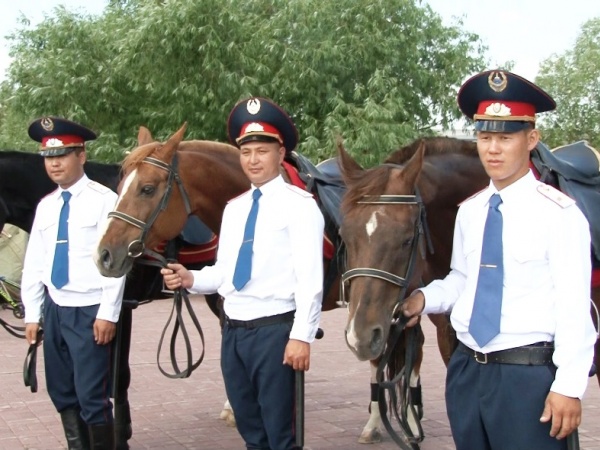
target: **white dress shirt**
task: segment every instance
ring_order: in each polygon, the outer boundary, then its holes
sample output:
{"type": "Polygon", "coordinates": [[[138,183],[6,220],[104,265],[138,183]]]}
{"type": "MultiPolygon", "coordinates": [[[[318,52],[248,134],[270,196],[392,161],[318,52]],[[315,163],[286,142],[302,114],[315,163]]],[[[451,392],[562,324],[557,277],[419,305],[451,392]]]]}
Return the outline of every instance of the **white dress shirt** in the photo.
{"type": "Polygon", "coordinates": [[[70,209],[68,222],[69,252],[69,282],[63,287],[57,290],[51,282],[51,276],[57,236],[59,216],[63,203],[62,195],[63,190],[59,188],[42,199],[37,208],[25,257],[21,290],[22,300],[25,307],[25,323],[38,323],[41,317],[45,286],[56,305],[68,307],[79,307],[100,304],[97,318],[117,323],[120,313],[125,277],[117,278],[102,277],[93,261],[93,255],[102,233],[109,213],[114,207],[118,195],[85,175],[67,190],[73,195],[69,202],[70,209]]]}
{"type": "Polygon", "coordinates": [[[451,321],[459,340],[472,349],[486,353],[522,346],[541,341],[555,341],[553,360],[558,369],[551,390],[567,396],[581,398],[587,385],[588,374],[593,359],[595,332],[590,314],[591,250],[589,224],[574,202],[540,182],[530,173],[499,192],[502,200],[504,281],[500,333],[481,349],[468,331],[478,277],[484,228],[490,197],[497,192],[493,184],[461,205],[457,214],[450,273],[444,280],[437,280],[422,289],[426,299],[424,313],[442,313],[452,310],[451,321]]]}
{"type": "Polygon", "coordinates": [[[225,298],[224,309],[227,316],[232,319],[246,321],[296,310],[290,338],[312,343],[317,330],[321,312],[323,281],[323,245],[324,219],[312,195],[294,186],[285,183],[282,177],[278,177],[260,187],[261,194],[254,237],[251,279],[239,292],[235,289],[232,282],[239,249],[243,239],[245,225],[252,203],[252,192],[255,188],[230,201],[224,210],[216,264],[198,271],[192,271],[194,278],[192,291],[204,294],[217,292],[225,298]]]}

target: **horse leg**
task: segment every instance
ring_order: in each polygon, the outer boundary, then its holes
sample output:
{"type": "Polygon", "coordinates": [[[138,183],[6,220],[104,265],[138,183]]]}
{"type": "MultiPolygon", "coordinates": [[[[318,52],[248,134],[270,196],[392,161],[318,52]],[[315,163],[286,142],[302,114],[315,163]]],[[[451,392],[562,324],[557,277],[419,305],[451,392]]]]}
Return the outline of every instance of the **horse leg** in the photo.
{"type": "Polygon", "coordinates": [[[370,361],[370,375],[371,399],[369,407],[370,416],[368,422],[364,427],[358,440],[359,443],[368,444],[381,442],[382,436],[382,423],[379,408],[379,386],[377,378],[377,371],[378,361],[370,361]]]}
{"type": "Polygon", "coordinates": [[[236,427],[236,423],[234,414],[231,406],[229,400],[226,400],[224,404],[223,408],[220,414],[220,419],[224,420],[227,425],[228,426],[232,427],[236,427]]]}
{"type": "Polygon", "coordinates": [[[436,327],[437,342],[441,357],[446,367],[448,366],[450,359],[458,343],[455,332],[451,325],[449,316],[445,314],[429,314],[428,316],[431,321],[436,327]]]}
{"type": "Polygon", "coordinates": [[[128,440],[132,437],[132,430],[130,408],[128,400],[128,389],[130,384],[131,376],[129,361],[130,348],[131,344],[132,320],[132,309],[127,306],[123,306],[121,314],[121,334],[119,354],[118,370],[116,384],[116,389],[114,395],[114,416],[115,432],[116,450],[129,450],[128,440]]]}

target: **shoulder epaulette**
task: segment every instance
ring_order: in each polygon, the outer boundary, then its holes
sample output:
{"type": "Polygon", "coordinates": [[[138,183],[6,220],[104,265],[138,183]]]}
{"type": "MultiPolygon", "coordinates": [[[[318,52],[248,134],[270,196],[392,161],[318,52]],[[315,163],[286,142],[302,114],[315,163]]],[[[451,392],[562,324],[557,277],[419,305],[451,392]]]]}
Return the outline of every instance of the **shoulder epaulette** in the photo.
{"type": "Polygon", "coordinates": [[[469,197],[459,203],[458,206],[460,206],[464,203],[474,198],[480,194],[487,189],[487,185],[486,187],[479,191],[475,193],[469,197]]]}
{"type": "Polygon", "coordinates": [[[112,192],[109,188],[95,181],[91,180],[88,184],[87,186],[96,191],[102,194],[105,194],[109,192],[112,192]]]}
{"type": "Polygon", "coordinates": [[[313,195],[309,192],[296,186],[286,183],[286,187],[293,192],[306,198],[313,198],[313,195]]]}
{"type": "Polygon", "coordinates": [[[537,188],[538,192],[561,207],[561,208],[565,208],[575,204],[575,200],[574,200],[557,189],[549,185],[545,184],[540,184],[537,188]]]}

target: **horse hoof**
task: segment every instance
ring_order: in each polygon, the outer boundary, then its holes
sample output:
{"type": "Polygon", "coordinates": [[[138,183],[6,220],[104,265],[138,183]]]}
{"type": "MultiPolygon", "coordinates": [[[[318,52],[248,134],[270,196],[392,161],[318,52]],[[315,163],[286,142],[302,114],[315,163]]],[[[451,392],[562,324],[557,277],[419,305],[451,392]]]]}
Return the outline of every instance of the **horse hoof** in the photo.
{"type": "Polygon", "coordinates": [[[380,430],[376,428],[377,429],[364,430],[358,440],[359,443],[364,444],[372,444],[381,442],[382,438],[382,434],[380,430]]]}
{"type": "Polygon", "coordinates": [[[236,427],[236,423],[235,418],[232,411],[227,409],[225,409],[221,411],[220,415],[220,419],[225,421],[226,425],[230,427],[236,427]]]}

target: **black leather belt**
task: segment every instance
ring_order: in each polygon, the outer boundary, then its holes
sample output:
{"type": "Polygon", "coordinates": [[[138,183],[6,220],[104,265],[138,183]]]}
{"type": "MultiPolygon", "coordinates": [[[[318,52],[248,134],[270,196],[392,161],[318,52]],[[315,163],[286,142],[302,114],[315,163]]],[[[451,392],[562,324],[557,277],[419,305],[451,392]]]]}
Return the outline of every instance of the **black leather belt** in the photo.
{"type": "Polygon", "coordinates": [[[472,350],[460,341],[457,349],[462,352],[472,355],[477,362],[481,364],[495,363],[504,364],[531,365],[551,365],[554,348],[553,342],[541,342],[525,346],[487,353],[483,353],[472,350]]]}
{"type": "Polygon", "coordinates": [[[291,322],[294,320],[295,310],[293,310],[288,312],[276,315],[259,318],[247,321],[238,320],[232,319],[226,316],[225,319],[225,323],[229,326],[235,328],[242,328],[251,329],[271,325],[282,323],[291,322]]]}

